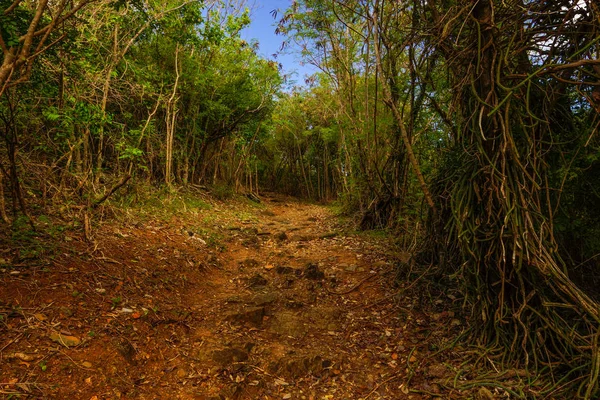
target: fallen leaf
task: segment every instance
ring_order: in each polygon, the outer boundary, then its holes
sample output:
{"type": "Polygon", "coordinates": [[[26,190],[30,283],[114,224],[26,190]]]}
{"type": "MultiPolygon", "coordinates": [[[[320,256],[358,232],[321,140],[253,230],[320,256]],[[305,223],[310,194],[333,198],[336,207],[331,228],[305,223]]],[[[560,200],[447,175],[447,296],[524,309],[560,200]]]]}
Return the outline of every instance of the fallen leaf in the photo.
{"type": "Polygon", "coordinates": [[[51,340],[60,344],[66,347],[72,347],[77,346],[81,343],[80,339],[74,336],[72,336],[61,334],[57,332],[53,332],[49,336],[51,340]]]}
{"type": "Polygon", "coordinates": [[[10,357],[8,358],[15,358],[19,359],[23,361],[29,362],[34,360],[35,358],[34,356],[19,352],[18,352],[8,356],[10,357]]]}
{"type": "Polygon", "coordinates": [[[33,315],[38,321],[42,322],[47,320],[48,319],[47,316],[41,313],[37,313],[33,315]]]}
{"type": "Polygon", "coordinates": [[[141,317],[141,313],[136,311],[136,312],[133,313],[132,316],[133,319],[139,319],[141,317]]]}
{"type": "Polygon", "coordinates": [[[29,393],[31,392],[30,384],[26,383],[17,383],[16,386],[17,387],[26,392],[29,393]]]}

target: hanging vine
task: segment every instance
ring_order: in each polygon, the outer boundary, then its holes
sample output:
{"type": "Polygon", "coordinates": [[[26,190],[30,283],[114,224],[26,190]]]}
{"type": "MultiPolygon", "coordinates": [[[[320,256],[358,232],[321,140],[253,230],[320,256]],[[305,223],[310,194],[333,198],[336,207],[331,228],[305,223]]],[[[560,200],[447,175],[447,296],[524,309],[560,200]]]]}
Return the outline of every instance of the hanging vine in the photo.
{"type": "MultiPolygon", "coordinates": [[[[562,190],[553,178],[563,166],[549,163],[553,156],[564,150],[564,126],[573,123],[575,106],[591,111],[598,105],[587,94],[598,82],[598,43],[600,36],[598,16],[592,4],[561,2],[554,4],[543,2],[526,3],[477,0],[459,6],[446,2],[438,7],[423,5],[428,27],[425,43],[443,54],[451,83],[454,103],[461,110],[456,116],[460,128],[452,138],[442,177],[438,177],[435,188],[442,215],[434,221],[445,254],[453,254],[454,276],[458,278],[472,307],[473,333],[482,343],[500,346],[505,350],[503,360],[511,360],[534,370],[559,366],[564,376],[578,386],[578,395],[588,399],[598,397],[600,304],[572,280],[572,266],[565,262],[555,235],[554,216],[562,190]]],[[[563,379],[544,389],[548,395],[565,383],[563,379]]]]}

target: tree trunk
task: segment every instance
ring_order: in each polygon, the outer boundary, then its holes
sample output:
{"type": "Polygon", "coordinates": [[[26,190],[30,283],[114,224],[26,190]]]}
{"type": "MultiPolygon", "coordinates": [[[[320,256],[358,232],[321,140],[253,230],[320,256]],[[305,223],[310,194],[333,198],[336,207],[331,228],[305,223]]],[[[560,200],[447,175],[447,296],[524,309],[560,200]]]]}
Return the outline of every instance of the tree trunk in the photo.
{"type": "Polygon", "coordinates": [[[3,221],[8,224],[10,221],[6,213],[5,205],[4,186],[3,179],[4,175],[2,171],[0,171],[0,215],[3,221]]]}
{"type": "Polygon", "coordinates": [[[412,167],[414,171],[426,201],[432,211],[436,214],[436,207],[429,189],[426,183],[415,155],[413,149],[403,118],[396,104],[392,98],[390,89],[383,69],[381,53],[379,48],[378,21],[377,9],[375,9],[372,16],[375,28],[374,31],[374,40],[376,44],[375,49],[377,64],[377,68],[382,78],[381,86],[384,96],[383,101],[391,110],[396,123],[398,124],[405,149],[412,167]]]}
{"type": "Polygon", "coordinates": [[[174,85],[172,94],[167,104],[166,121],[166,152],[165,175],[165,182],[167,186],[171,186],[173,157],[173,147],[175,126],[177,111],[175,106],[177,101],[176,96],[180,76],[178,62],[179,46],[177,43],[175,53],[175,67],[176,79],[174,85]]]}

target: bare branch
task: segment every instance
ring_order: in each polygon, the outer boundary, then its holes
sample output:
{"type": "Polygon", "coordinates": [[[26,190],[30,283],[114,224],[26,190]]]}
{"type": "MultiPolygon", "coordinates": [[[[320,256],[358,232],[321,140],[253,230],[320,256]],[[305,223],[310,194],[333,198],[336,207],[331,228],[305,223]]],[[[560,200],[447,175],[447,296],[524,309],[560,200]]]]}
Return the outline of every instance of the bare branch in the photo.
{"type": "Polygon", "coordinates": [[[14,0],[12,4],[4,11],[4,14],[5,16],[11,13],[22,1],[23,0],[14,0]]]}

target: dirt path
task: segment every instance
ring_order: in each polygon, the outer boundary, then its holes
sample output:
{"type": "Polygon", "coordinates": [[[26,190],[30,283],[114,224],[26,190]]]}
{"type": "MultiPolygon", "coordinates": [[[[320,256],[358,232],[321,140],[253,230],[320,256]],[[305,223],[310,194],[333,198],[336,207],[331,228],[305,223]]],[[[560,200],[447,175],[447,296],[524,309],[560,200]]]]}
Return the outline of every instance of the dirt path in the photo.
{"type": "Polygon", "coordinates": [[[396,254],[377,240],[342,233],[328,209],[275,196],[254,207],[239,205],[189,213],[154,227],[152,220],[123,226],[108,224],[99,229],[94,249],[79,241],[68,241],[48,265],[3,270],[0,292],[0,378],[2,394],[26,394],[41,398],[103,399],[122,398],[159,399],[347,399],[464,398],[458,394],[440,393],[439,381],[455,376],[445,365],[441,355],[433,356],[445,337],[455,335],[462,328],[451,312],[419,310],[418,299],[406,295],[393,284],[404,254],[396,254]]]}

